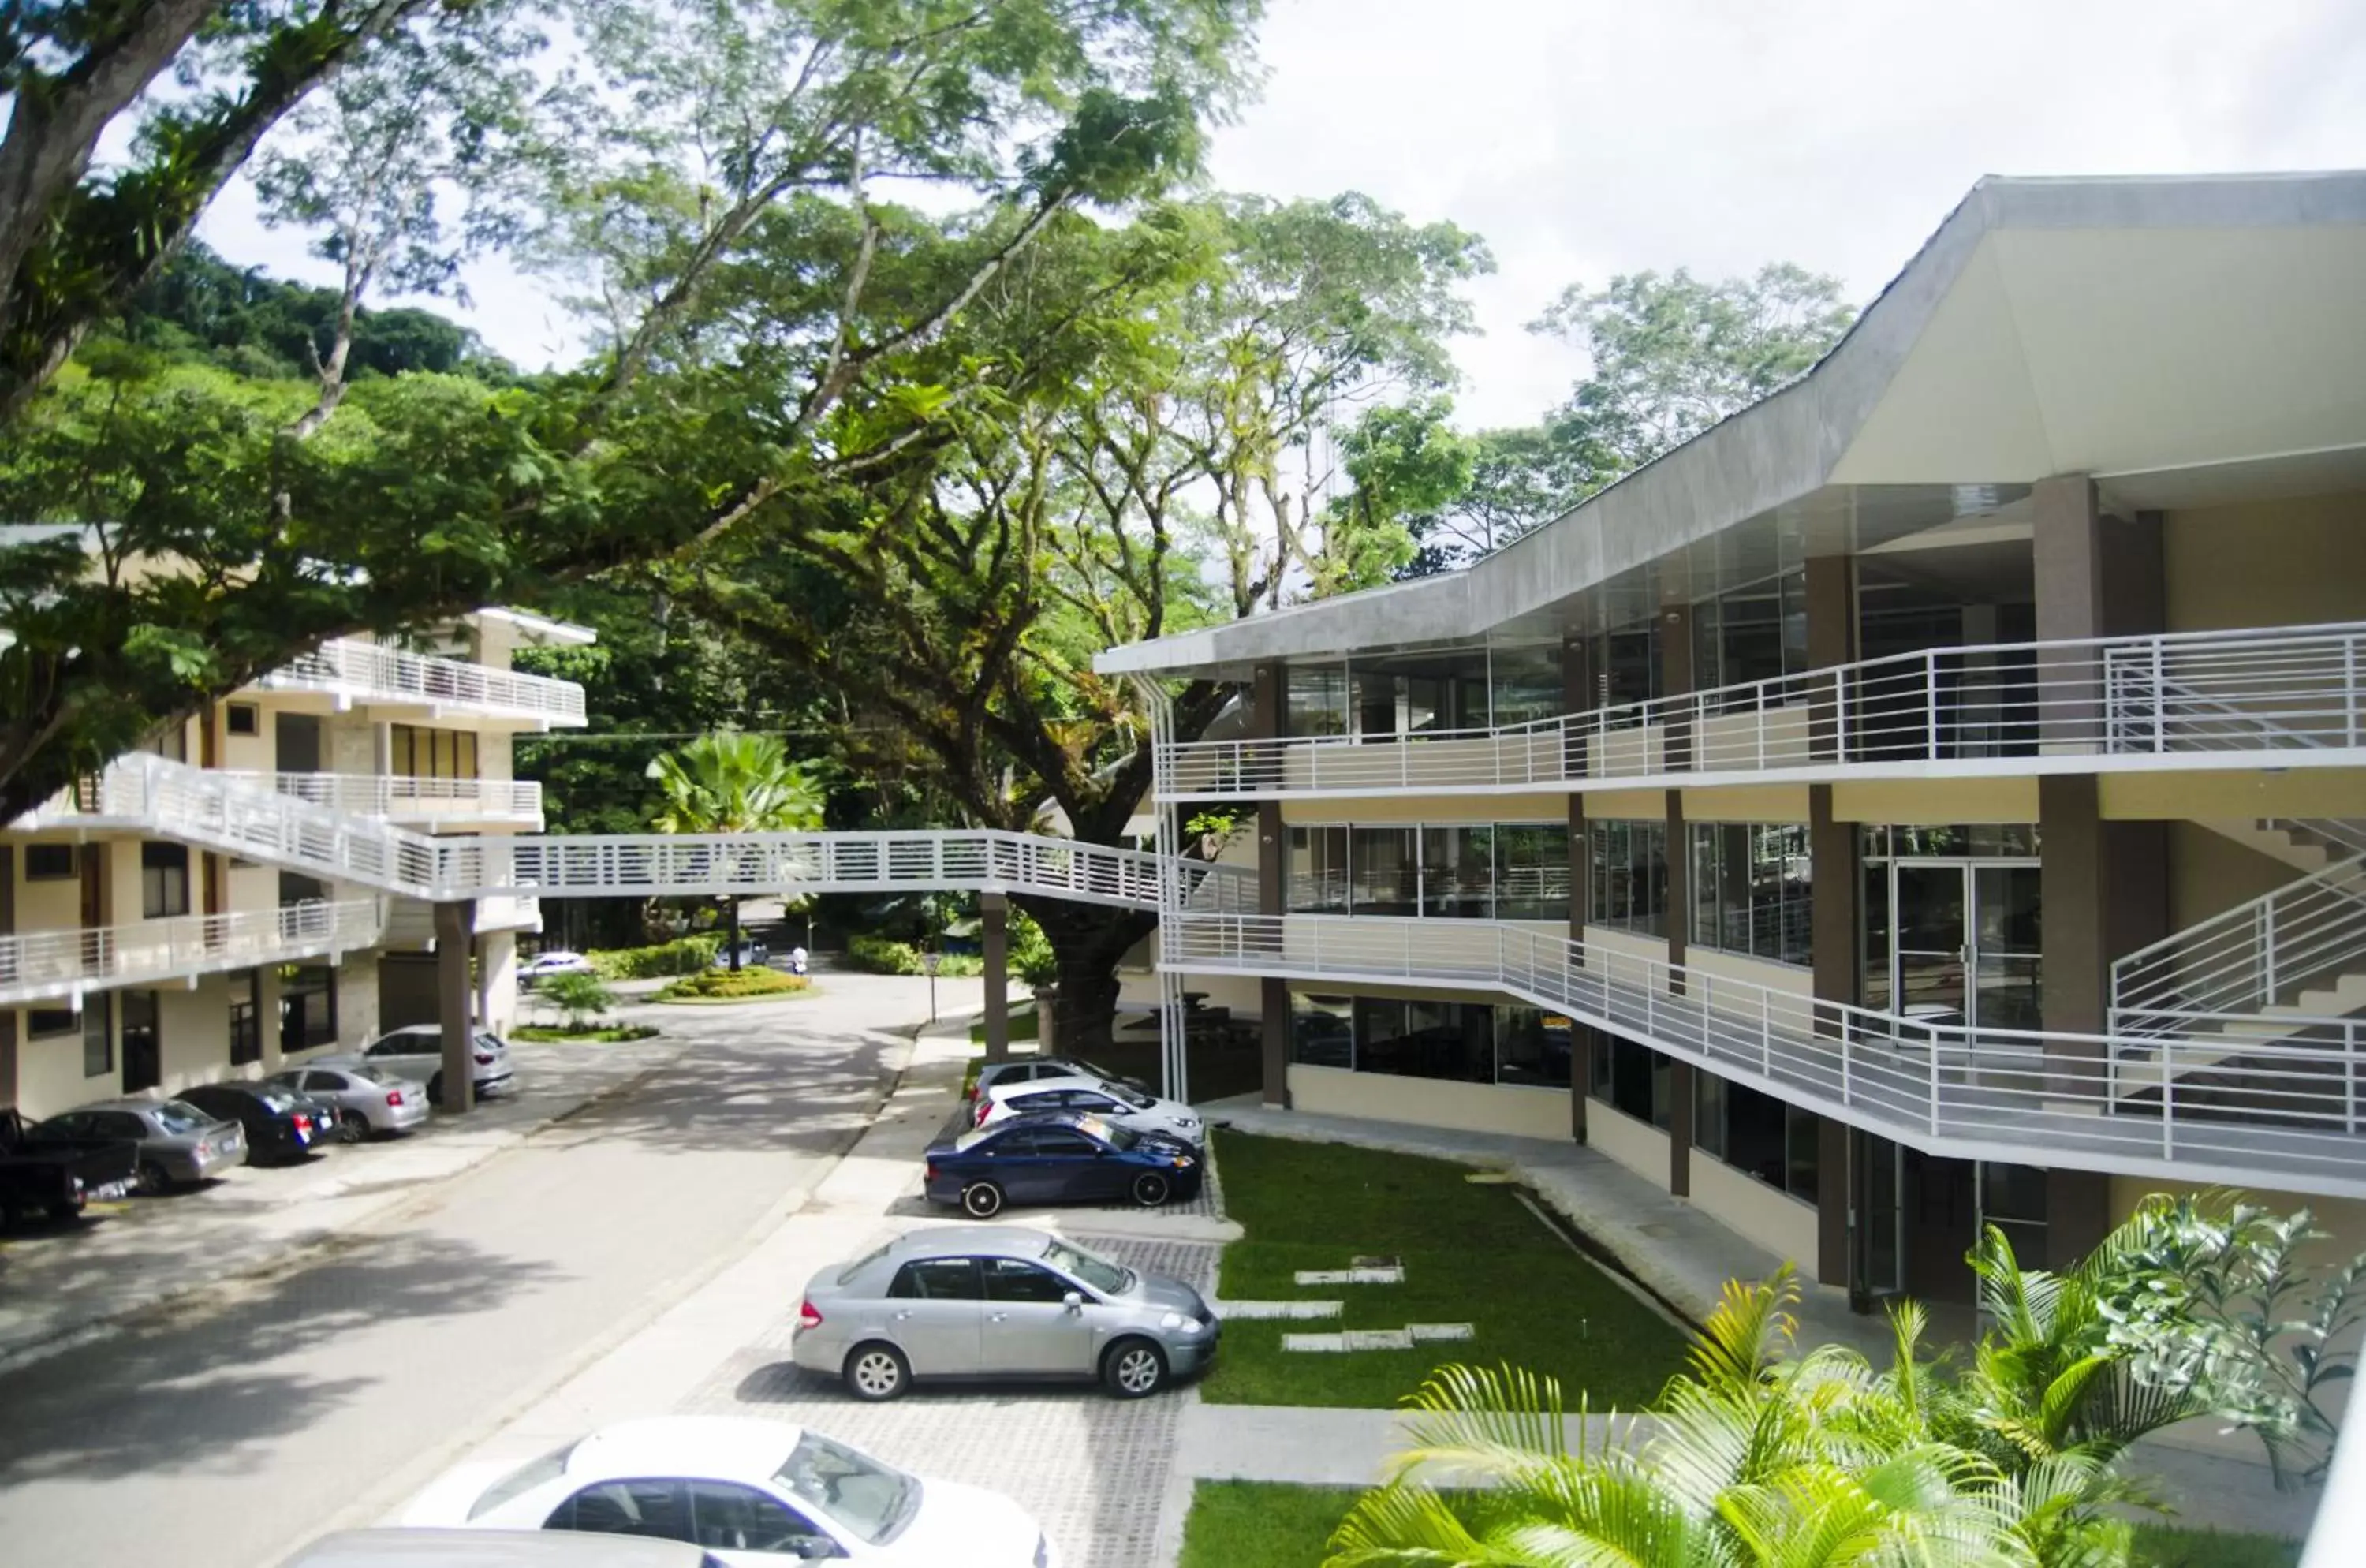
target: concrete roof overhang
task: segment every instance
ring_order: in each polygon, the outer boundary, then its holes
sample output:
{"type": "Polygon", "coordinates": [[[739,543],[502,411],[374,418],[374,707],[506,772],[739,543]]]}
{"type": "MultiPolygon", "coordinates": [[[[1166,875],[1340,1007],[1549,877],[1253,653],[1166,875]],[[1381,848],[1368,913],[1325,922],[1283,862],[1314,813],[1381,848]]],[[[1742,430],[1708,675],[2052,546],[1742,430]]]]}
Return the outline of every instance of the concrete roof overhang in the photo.
{"type": "Polygon", "coordinates": [[[1352,650],[1467,643],[1517,626],[1535,636],[1594,629],[1614,587],[1668,600],[1709,591],[1741,560],[1847,553],[2011,512],[2033,482],[2055,475],[2089,473],[2123,506],[2191,505],[2261,492],[2310,493],[2366,481],[2366,171],[2143,178],[1989,178],[1979,182],[1831,352],[1801,378],[1470,568],[1108,651],[1095,661],[1105,673],[1240,674],[1258,660],[1334,658],[1352,650]]]}

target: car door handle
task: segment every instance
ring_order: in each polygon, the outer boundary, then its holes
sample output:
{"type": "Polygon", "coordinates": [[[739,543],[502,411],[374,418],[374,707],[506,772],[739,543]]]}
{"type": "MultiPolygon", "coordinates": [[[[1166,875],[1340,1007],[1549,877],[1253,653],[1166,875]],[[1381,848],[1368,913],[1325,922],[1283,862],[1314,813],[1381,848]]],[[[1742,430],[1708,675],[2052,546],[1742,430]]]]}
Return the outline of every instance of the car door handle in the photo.
{"type": "Polygon", "coordinates": [[[899,1322],[908,1320],[912,1314],[909,1308],[894,1313],[894,1320],[899,1322]]]}
{"type": "Polygon", "coordinates": [[[989,1321],[997,1323],[1007,1321],[1008,1314],[1005,1313],[989,1314],[989,1321]]]}

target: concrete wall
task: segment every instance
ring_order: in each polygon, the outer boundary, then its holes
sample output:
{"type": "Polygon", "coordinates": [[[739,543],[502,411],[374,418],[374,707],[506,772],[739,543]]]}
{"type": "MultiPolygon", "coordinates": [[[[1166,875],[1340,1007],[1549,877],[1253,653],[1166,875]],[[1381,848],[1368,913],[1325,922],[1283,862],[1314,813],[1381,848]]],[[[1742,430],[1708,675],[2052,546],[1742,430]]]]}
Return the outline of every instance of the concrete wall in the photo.
{"type": "Polygon", "coordinates": [[[2181,821],[2168,824],[2169,919],[2171,930],[2181,929],[2266,894],[2305,874],[2302,871],[2200,824],[2181,821]]]}
{"type": "Polygon", "coordinates": [[[1663,1192],[1668,1188],[1670,1167],[1670,1134],[1613,1109],[1606,1100],[1593,1099],[1587,1104],[1587,1145],[1641,1177],[1663,1192]]]}
{"type": "Polygon", "coordinates": [[[1807,997],[1813,996],[1813,971],[1808,967],[1776,963],[1688,944],[1685,962],[1690,969],[1718,977],[1729,977],[1777,991],[1807,997]]]}
{"type": "Polygon", "coordinates": [[[119,1091],[119,1066],[100,1077],[85,1079],[82,1075],[83,1042],[80,1033],[30,1038],[25,1033],[21,1013],[17,1054],[17,1103],[24,1114],[36,1120],[119,1091]]]}
{"type": "Polygon", "coordinates": [[[1312,1113],[1351,1116],[1470,1131],[1552,1139],[1567,1138],[1570,1125],[1568,1091],[1531,1087],[1465,1083],[1294,1064],[1287,1069],[1292,1109],[1312,1113]]]}
{"type": "Polygon", "coordinates": [[[2181,631],[2350,622],[2366,613],[2360,585],[2366,584],[2366,493],[2350,493],[2265,501],[2169,512],[2163,518],[2163,549],[2168,630],[2181,631]]]}
{"type": "Polygon", "coordinates": [[[1729,1229],[1794,1262],[1803,1279],[1823,1283],[1819,1269],[1818,1213],[1816,1207],[1737,1170],[1696,1146],[1689,1163],[1690,1201],[1729,1229]]]}

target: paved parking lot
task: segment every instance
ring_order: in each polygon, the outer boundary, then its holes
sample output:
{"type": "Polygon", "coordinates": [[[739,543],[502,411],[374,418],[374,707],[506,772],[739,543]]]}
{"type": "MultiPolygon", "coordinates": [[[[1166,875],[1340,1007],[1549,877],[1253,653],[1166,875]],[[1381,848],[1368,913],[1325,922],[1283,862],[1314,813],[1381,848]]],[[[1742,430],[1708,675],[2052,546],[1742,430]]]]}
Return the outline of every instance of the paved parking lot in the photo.
{"type": "MultiPolygon", "coordinates": [[[[1006,1492],[1031,1510],[1059,1544],[1068,1568],[1139,1568],[1155,1561],[1159,1513],[1190,1390],[1178,1388],[1145,1400],[1121,1401],[1094,1387],[924,1387],[890,1404],[867,1404],[847,1396],[835,1381],[792,1365],[787,1322],[735,1355],[679,1406],[688,1414],[758,1416],[809,1425],[921,1472],[1006,1492]]],[[[1148,1241],[1085,1234],[1079,1222],[1076,1240],[1129,1267],[1170,1274],[1211,1292],[1219,1247],[1211,1244],[1148,1241]]]]}

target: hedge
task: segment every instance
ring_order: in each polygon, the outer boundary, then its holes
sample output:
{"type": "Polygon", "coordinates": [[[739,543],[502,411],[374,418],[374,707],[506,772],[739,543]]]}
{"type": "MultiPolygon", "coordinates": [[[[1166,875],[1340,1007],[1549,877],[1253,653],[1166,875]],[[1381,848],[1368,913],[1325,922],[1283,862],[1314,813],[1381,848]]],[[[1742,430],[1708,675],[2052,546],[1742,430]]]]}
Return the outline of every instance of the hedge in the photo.
{"type": "Polygon", "coordinates": [[[806,990],[811,982],[806,977],[758,965],[735,972],[710,968],[672,982],[657,994],[659,999],[688,998],[718,999],[794,994],[806,990]]]}
{"type": "MultiPolygon", "coordinates": [[[[877,937],[858,935],[849,939],[848,960],[852,968],[871,973],[903,976],[922,976],[926,971],[921,950],[913,944],[877,937]]],[[[977,954],[946,953],[940,956],[939,975],[949,976],[975,976],[984,974],[983,959],[977,954]]]]}
{"type": "Polygon", "coordinates": [[[585,953],[596,975],[606,980],[631,979],[693,974],[713,964],[720,948],[720,933],[690,935],[656,945],[614,950],[595,950],[585,953]]]}

